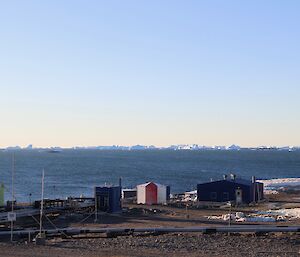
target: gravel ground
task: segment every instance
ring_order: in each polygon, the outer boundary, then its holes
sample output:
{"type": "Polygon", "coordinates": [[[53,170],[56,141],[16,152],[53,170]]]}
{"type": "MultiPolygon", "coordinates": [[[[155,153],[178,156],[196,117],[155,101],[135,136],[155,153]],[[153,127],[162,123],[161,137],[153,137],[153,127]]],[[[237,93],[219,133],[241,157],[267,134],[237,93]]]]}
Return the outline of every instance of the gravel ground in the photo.
{"type": "Polygon", "coordinates": [[[0,256],[19,257],[35,256],[40,257],[52,256],[61,257],[65,256],[80,257],[87,256],[91,257],[106,256],[181,256],[222,256],[227,257],[243,256],[247,257],[274,256],[287,256],[291,257],[295,256],[300,257],[300,236],[295,234],[291,235],[285,234],[260,236],[248,235],[229,235],[215,234],[211,235],[193,234],[168,234],[156,236],[125,236],[114,238],[73,239],[69,240],[49,240],[46,246],[36,246],[32,244],[23,244],[12,245],[4,243],[0,244],[0,256]]]}

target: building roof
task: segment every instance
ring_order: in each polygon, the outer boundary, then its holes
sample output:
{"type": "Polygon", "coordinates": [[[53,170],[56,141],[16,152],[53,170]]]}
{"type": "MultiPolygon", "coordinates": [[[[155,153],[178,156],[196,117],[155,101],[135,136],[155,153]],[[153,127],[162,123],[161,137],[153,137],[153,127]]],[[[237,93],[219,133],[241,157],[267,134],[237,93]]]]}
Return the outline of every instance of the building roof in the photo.
{"type": "Polygon", "coordinates": [[[145,187],[152,183],[155,184],[154,182],[148,182],[146,183],[137,185],[137,186],[141,186],[145,187]]]}
{"type": "Polygon", "coordinates": [[[159,187],[165,187],[167,186],[158,183],[152,182],[149,182],[142,184],[136,186],[144,186],[145,187],[152,183],[153,184],[159,187]]]}
{"type": "MultiPolygon", "coordinates": [[[[235,179],[218,180],[209,182],[201,183],[200,183],[197,185],[201,184],[199,185],[204,184],[208,184],[217,182],[226,181],[232,183],[240,184],[243,185],[250,186],[252,185],[252,181],[250,180],[243,179],[239,178],[235,178],[235,179]]],[[[263,183],[259,182],[255,181],[257,182],[256,183],[261,184],[263,183]]]]}
{"type": "Polygon", "coordinates": [[[244,185],[248,185],[248,186],[252,185],[252,181],[251,180],[247,180],[239,178],[235,178],[237,179],[231,180],[229,179],[230,182],[236,183],[244,185]]]}
{"type": "Polygon", "coordinates": [[[130,192],[137,191],[137,189],[135,188],[130,188],[132,189],[126,188],[122,189],[123,192],[130,192]]]}
{"type": "Polygon", "coordinates": [[[104,185],[96,186],[93,188],[120,188],[120,186],[116,185],[108,184],[110,185],[104,185]]]}

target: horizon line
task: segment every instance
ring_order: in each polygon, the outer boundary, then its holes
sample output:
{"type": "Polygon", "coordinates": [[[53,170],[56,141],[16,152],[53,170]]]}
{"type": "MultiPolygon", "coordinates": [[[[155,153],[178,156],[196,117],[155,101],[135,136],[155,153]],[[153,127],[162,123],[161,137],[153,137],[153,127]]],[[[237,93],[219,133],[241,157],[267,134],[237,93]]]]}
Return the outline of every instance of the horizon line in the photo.
{"type": "Polygon", "coordinates": [[[120,145],[116,144],[108,145],[85,145],[63,146],[34,146],[30,144],[26,146],[15,145],[5,146],[0,146],[0,149],[56,149],[69,149],[80,148],[84,149],[89,148],[132,148],[142,147],[140,148],[157,149],[176,148],[185,147],[194,147],[200,149],[210,148],[211,149],[220,149],[218,150],[226,149],[241,148],[239,149],[248,148],[300,148],[300,146],[294,145],[268,145],[246,146],[242,146],[237,144],[223,145],[213,145],[191,144],[175,144],[159,146],[153,145],[133,144],[135,145],[120,145]]]}

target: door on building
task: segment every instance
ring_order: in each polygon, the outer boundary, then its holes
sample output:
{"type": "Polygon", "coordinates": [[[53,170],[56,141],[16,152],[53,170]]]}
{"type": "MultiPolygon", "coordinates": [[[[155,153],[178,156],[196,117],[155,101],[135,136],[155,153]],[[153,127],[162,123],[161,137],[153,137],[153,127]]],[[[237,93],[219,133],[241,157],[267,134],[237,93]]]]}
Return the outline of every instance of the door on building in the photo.
{"type": "Polygon", "coordinates": [[[98,209],[105,212],[109,211],[109,194],[107,193],[108,194],[102,193],[104,194],[99,194],[97,197],[97,203],[98,209]]]}
{"type": "Polygon", "coordinates": [[[236,202],[236,204],[242,204],[242,189],[239,188],[235,190],[236,202]]]}
{"type": "Polygon", "coordinates": [[[229,196],[229,192],[223,192],[223,202],[229,201],[230,200],[229,196]]]}

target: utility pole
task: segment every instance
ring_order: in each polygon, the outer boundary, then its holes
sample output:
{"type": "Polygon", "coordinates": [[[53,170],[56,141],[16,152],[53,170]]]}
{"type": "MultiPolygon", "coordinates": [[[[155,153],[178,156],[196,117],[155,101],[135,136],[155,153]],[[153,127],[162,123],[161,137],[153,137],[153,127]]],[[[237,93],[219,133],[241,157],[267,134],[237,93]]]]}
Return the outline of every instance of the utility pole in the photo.
{"type": "MultiPolygon", "coordinates": [[[[13,152],[12,159],[12,165],[11,180],[12,186],[11,184],[12,190],[12,197],[11,208],[11,212],[14,213],[14,197],[15,199],[14,194],[14,181],[15,165],[15,157],[13,152]]],[[[14,223],[13,219],[11,219],[11,242],[13,242],[13,227],[14,223]]]]}
{"type": "Polygon", "coordinates": [[[40,230],[39,232],[41,238],[42,232],[42,221],[43,211],[44,195],[44,170],[43,168],[42,175],[42,192],[41,199],[40,214],[40,230]]]}
{"type": "Polygon", "coordinates": [[[186,208],[185,209],[186,215],[186,219],[189,219],[188,208],[188,204],[187,202],[185,206],[186,208]]]}
{"type": "Polygon", "coordinates": [[[42,190],[41,194],[40,211],[40,224],[39,233],[35,239],[35,243],[38,245],[44,245],[46,239],[45,234],[42,234],[42,223],[43,213],[44,197],[44,170],[43,168],[42,175],[42,190]]]}
{"type": "Polygon", "coordinates": [[[229,228],[231,225],[231,218],[232,208],[232,204],[230,200],[229,204],[229,208],[230,206],[229,211],[229,228]]]}
{"type": "Polygon", "coordinates": [[[97,222],[98,220],[98,206],[97,199],[96,186],[95,189],[95,196],[94,194],[95,200],[95,218],[94,222],[97,222]]]}

